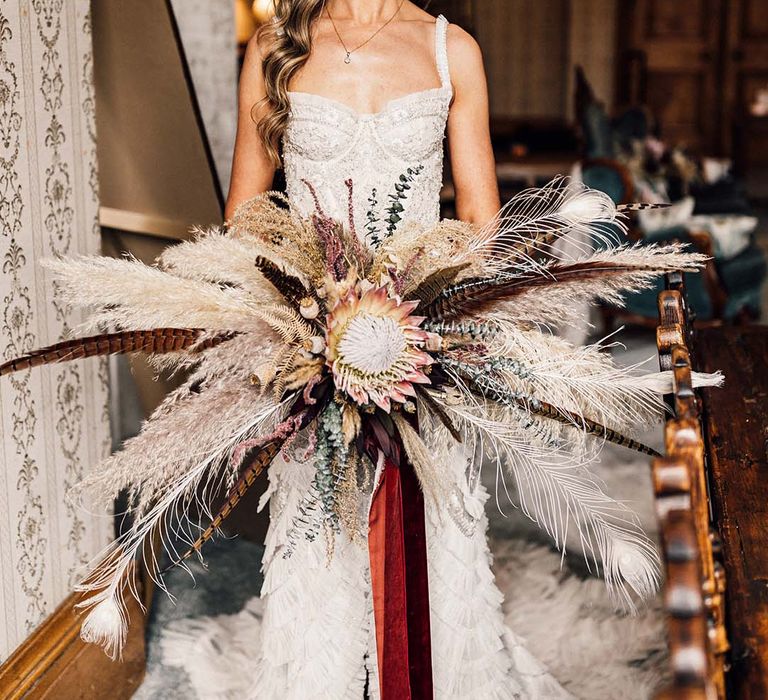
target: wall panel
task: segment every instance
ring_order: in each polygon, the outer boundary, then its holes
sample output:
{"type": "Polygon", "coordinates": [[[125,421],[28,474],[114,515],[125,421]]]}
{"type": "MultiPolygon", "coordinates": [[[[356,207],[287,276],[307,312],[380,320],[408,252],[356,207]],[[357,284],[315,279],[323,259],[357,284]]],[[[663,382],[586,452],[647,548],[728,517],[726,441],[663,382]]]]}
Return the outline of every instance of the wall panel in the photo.
{"type": "Polygon", "coordinates": [[[582,65],[598,96],[611,107],[614,97],[617,15],[617,0],[478,0],[474,6],[476,33],[484,52],[489,79],[493,115],[497,117],[516,119],[569,119],[572,114],[574,66],[582,65]]]}
{"type": "Polygon", "coordinates": [[[172,0],[172,6],[175,14],[197,97],[222,188],[225,195],[228,189],[236,129],[237,111],[237,88],[238,72],[233,0],[172,0]]]}
{"type": "MultiPolygon", "coordinates": [[[[51,256],[98,252],[98,198],[89,2],[81,0],[0,0],[0,296],[0,356],[5,359],[66,337],[83,317],[64,303],[50,276],[39,265],[40,260],[51,256]]],[[[111,533],[111,516],[91,516],[64,499],[66,490],[109,449],[106,364],[90,361],[52,367],[1,378],[0,390],[0,660],[4,658],[64,599],[85,563],[105,545],[111,533]]]]}

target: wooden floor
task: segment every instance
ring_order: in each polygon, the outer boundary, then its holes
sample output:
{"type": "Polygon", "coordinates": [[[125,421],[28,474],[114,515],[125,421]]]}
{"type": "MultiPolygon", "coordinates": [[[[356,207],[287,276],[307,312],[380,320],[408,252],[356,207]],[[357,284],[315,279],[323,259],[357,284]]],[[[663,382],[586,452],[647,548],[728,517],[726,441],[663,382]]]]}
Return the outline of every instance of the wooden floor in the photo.
{"type": "Polygon", "coordinates": [[[723,541],[723,554],[727,575],[726,613],[731,647],[728,698],[749,699],[768,698],[768,326],[706,329],[698,332],[695,347],[699,367],[706,371],[722,370],[726,379],[725,389],[705,390],[703,404],[714,516],[723,541]]]}

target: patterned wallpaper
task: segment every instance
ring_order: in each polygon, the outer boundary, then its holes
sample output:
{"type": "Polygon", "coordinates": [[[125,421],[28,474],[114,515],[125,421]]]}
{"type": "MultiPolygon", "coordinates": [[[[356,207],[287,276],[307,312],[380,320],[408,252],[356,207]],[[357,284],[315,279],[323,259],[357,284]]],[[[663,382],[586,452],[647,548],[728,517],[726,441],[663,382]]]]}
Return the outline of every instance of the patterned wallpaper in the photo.
{"type": "MultiPolygon", "coordinates": [[[[55,285],[36,263],[50,256],[99,252],[97,172],[95,142],[89,0],[0,0],[0,295],[0,356],[5,359],[65,337],[82,318],[63,303],[55,285]]],[[[4,659],[69,592],[79,569],[105,545],[111,531],[110,517],[91,515],[69,503],[64,494],[88,465],[95,464],[109,448],[107,366],[90,360],[3,377],[0,381],[0,658],[4,659]]]]}
{"type": "Polygon", "coordinates": [[[225,197],[228,189],[236,129],[237,111],[237,88],[238,72],[233,0],[171,0],[181,37],[223,192],[225,197]]]}

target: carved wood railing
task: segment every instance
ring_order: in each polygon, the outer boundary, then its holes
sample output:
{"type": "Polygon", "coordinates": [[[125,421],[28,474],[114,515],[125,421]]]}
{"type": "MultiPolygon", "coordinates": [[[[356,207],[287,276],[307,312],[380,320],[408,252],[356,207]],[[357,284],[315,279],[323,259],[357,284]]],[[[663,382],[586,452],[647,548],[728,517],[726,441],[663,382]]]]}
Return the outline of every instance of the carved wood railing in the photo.
{"type": "Polygon", "coordinates": [[[653,460],[652,473],[666,574],[664,602],[668,617],[668,636],[673,683],[657,697],[668,700],[725,698],[724,661],[728,646],[724,621],[725,570],[717,560],[718,540],[711,526],[704,447],[697,398],[692,387],[690,343],[681,275],[669,275],[667,290],[660,293],[658,302],[660,323],[656,334],[661,368],[674,373],[674,393],[670,400],[671,417],[665,425],[665,456],[653,460]]]}

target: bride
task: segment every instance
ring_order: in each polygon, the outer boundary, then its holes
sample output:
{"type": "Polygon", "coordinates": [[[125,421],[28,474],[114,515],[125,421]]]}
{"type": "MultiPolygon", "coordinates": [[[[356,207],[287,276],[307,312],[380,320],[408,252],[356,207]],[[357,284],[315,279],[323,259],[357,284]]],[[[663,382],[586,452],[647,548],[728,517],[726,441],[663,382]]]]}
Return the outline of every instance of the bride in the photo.
{"type": "MultiPolygon", "coordinates": [[[[489,130],[488,96],[480,48],[468,34],[441,16],[436,19],[407,0],[276,0],[276,19],[249,44],[241,79],[239,127],[226,214],[229,219],[241,203],[271,188],[276,168],[284,168],[289,199],[297,212],[310,217],[318,206],[333,219],[350,222],[370,246],[407,224],[430,228],[439,221],[444,139],[447,132],[458,218],[482,226],[500,209],[489,130]]],[[[292,537],[293,524],[312,483],[313,465],[278,461],[270,468],[268,493],[271,520],[264,558],[263,623],[251,697],[359,699],[379,696],[376,643],[368,552],[365,542],[352,542],[344,533],[336,535],[333,557],[327,558],[325,538],[292,537]]],[[[457,451],[446,468],[453,483],[451,497],[442,512],[426,505],[434,694],[436,698],[557,698],[570,697],[503,624],[500,595],[491,572],[483,505],[488,495],[481,485],[467,485],[465,456],[457,451]]]]}

